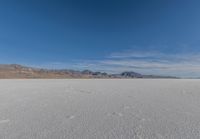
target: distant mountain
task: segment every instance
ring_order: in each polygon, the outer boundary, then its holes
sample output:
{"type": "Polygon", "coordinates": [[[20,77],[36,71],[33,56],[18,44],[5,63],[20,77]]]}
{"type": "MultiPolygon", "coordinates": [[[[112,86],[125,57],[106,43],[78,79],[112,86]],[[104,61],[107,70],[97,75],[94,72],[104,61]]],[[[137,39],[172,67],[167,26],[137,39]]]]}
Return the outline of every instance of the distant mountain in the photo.
{"type": "Polygon", "coordinates": [[[129,78],[143,78],[143,75],[135,72],[129,71],[131,72],[122,72],[121,75],[122,77],[129,78]]]}
{"type": "Polygon", "coordinates": [[[120,74],[110,74],[103,72],[95,72],[88,70],[80,71],[64,69],[62,70],[56,70],[44,69],[28,67],[20,65],[14,64],[9,64],[11,65],[5,64],[0,64],[0,79],[19,79],[23,78],[27,79],[40,78],[52,79],[56,78],[60,79],[71,78],[175,78],[177,77],[163,76],[147,75],[143,75],[135,72],[129,71],[131,72],[123,72],[120,74]]]}

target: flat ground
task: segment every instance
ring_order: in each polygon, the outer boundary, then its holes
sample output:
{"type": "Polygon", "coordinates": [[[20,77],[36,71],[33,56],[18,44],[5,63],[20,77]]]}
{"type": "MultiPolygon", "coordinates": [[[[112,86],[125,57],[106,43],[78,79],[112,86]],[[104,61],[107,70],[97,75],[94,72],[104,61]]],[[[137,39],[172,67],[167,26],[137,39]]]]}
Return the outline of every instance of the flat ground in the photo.
{"type": "Polygon", "coordinates": [[[140,79],[124,80],[120,79],[116,80],[105,79],[99,80],[95,79],[87,80],[81,80],[0,80],[0,139],[200,139],[200,80],[163,79],[140,79]]]}

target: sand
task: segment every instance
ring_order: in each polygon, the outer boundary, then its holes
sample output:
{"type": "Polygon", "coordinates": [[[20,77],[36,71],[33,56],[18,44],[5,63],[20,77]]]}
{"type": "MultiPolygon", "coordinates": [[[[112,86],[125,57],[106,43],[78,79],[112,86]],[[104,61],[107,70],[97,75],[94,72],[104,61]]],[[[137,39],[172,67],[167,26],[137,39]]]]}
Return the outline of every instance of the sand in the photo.
{"type": "Polygon", "coordinates": [[[76,79],[72,80],[0,80],[0,139],[200,139],[200,80],[168,79],[134,79],[126,80],[120,79],[116,80],[106,79],[97,79],[83,80],[76,79]]]}

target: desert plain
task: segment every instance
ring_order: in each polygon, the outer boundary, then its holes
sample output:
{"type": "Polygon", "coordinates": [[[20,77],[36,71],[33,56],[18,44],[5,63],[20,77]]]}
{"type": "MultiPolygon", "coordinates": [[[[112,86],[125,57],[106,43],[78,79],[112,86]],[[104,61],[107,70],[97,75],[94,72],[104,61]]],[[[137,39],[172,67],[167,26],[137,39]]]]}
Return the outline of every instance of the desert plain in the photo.
{"type": "Polygon", "coordinates": [[[200,139],[200,80],[190,79],[16,79],[0,80],[0,139],[200,139]]]}

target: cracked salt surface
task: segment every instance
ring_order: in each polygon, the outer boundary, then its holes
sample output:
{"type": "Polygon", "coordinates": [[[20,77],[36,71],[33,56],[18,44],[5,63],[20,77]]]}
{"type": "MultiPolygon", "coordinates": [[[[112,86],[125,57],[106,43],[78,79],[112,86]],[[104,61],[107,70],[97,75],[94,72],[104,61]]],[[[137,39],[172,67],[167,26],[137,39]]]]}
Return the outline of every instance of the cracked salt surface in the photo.
{"type": "Polygon", "coordinates": [[[115,80],[105,79],[94,80],[89,80],[0,80],[0,138],[5,139],[53,139],[57,138],[62,139],[129,139],[168,139],[177,138],[186,139],[190,138],[195,139],[200,139],[200,94],[198,90],[200,90],[200,80],[179,80],[173,79],[152,80],[148,79],[132,80],[115,80]]]}
{"type": "Polygon", "coordinates": [[[10,123],[9,122],[11,121],[8,119],[4,120],[0,120],[0,124],[10,123]]]}
{"type": "Polygon", "coordinates": [[[71,119],[70,120],[75,118],[75,116],[73,115],[69,115],[71,116],[67,116],[67,119],[71,119]]]}

